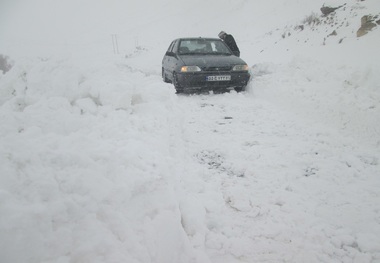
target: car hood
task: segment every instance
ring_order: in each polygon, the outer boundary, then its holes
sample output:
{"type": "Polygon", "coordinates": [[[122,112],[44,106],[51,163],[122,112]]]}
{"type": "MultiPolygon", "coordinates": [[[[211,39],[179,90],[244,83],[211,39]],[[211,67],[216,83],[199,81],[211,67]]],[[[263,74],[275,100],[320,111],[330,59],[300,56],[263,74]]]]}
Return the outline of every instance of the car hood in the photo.
{"type": "Polygon", "coordinates": [[[185,56],[180,57],[182,61],[183,61],[185,65],[195,65],[201,67],[220,67],[227,66],[236,65],[247,64],[241,58],[231,55],[232,56],[214,55],[190,56],[185,56]]]}

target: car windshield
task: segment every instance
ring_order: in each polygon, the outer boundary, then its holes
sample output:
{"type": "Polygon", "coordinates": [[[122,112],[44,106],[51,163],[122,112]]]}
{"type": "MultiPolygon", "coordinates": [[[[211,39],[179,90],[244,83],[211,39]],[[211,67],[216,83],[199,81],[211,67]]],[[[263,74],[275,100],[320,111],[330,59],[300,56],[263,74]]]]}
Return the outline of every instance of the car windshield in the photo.
{"type": "Polygon", "coordinates": [[[217,39],[184,39],[186,40],[181,40],[179,46],[178,53],[182,55],[191,55],[195,54],[210,55],[231,55],[231,52],[227,47],[221,40],[217,39]]]}

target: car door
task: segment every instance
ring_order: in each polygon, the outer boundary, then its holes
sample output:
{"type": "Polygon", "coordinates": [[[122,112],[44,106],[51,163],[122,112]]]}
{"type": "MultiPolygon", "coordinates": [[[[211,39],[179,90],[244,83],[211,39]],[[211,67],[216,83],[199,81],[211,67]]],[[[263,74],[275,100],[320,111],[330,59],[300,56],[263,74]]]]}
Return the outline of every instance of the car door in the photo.
{"type": "Polygon", "coordinates": [[[175,39],[170,45],[164,57],[163,62],[163,66],[165,75],[170,79],[172,79],[173,65],[173,59],[174,55],[173,51],[176,41],[175,39]]]}
{"type": "Polygon", "coordinates": [[[177,52],[178,48],[179,40],[175,40],[170,48],[167,55],[168,59],[168,76],[172,81],[173,79],[173,75],[177,67],[179,62],[179,58],[177,52]]]}

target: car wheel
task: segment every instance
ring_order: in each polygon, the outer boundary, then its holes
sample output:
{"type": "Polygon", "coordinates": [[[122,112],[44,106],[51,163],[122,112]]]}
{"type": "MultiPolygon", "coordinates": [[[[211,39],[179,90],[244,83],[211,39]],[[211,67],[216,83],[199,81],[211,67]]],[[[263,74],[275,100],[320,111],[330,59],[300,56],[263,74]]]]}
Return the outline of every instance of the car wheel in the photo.
{"type": "Polygon", "coordinates": [[[238,92],[246,91],[245,90],[245,86],[241,87],[235,87],[235,91],[238,92]]]}
{"type": "Polygon", "coordinates": [[[165,83],[170,83],[170,81],[166,76],[164,70],[164,68],[162,68],[162,78],[165,83]]]}

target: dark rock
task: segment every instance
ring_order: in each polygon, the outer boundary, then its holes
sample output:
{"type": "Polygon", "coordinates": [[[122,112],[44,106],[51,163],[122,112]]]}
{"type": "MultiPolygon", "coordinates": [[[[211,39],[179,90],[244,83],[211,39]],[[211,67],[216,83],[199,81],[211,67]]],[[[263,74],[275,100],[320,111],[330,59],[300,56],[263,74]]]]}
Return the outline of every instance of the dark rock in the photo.
{"type": "Polygon", "coordinates": [[[332,13],[336,10],[346,5],[346,4],[336,7],[321,6],[323,7],[321,8],[320,9],[323,15],[327,16],[328,14],[332,13]]]}
{"type": "Polygon", "coordinates": [[[374,24],[374,18],[370,15],[366,15],[361,18],[361,26],[357,32],[357,37],[361,37],[365,35],[375,27],[377,26],[375,22],[374,24]]]}

